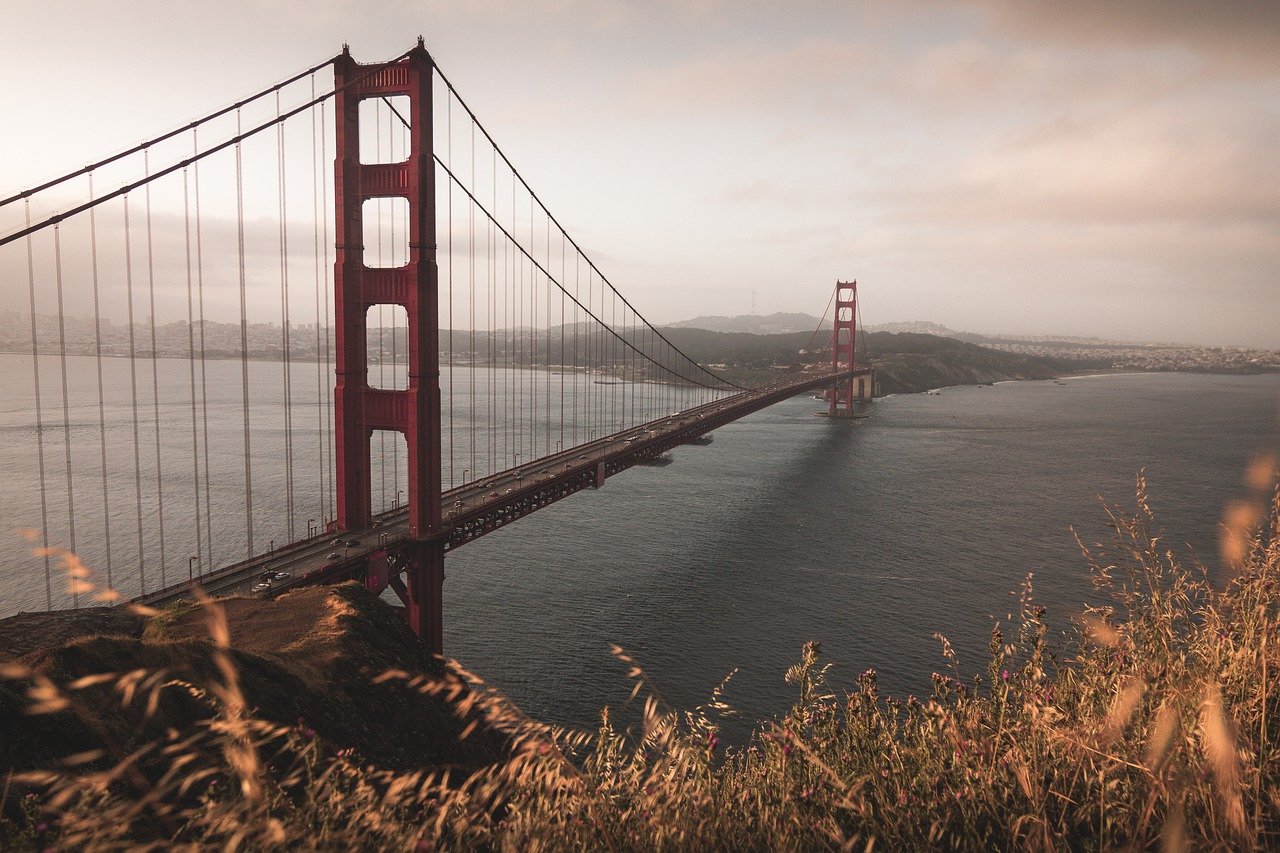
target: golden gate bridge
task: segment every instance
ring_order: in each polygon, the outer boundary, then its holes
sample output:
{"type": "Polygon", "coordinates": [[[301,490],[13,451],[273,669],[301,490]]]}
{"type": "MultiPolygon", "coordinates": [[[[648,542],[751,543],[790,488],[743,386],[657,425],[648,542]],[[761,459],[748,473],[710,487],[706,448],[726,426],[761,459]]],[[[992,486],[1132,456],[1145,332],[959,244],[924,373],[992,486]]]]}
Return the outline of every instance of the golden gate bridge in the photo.
{"type": "MultiPolygon", "coordinates": [[[[442,594],[446,553],[515,520],[768,406],[803,392],[823,390],[829,417],[846,417],[873,394],[872,368],[857,362],[857,283],[838,281],[814,341],[830,317],[829,340],[762,387],[744,387],[694,361],[637,310],[550,212],[420,41],[389,62],[358,64],[348,51],[153,139],[0,200],[0,262],[12,304],[25,289],[30,390],[17,394],[19,423],[9,446],[29,461],[11,471],[17,493],[38,501],[43,576],[22,585],[50,608],[86,605],[89,585],[72,577],[65,593],[55,583],[49,545],[66,546],[130,599],[155,605],[191,595],[194,586],[222,594],[355,578],[377,593],[394,589],[413,628],[438,653],[443,647],[442,594]]],[[[11,561],[7,573],[31,571],[11,561]]]]}

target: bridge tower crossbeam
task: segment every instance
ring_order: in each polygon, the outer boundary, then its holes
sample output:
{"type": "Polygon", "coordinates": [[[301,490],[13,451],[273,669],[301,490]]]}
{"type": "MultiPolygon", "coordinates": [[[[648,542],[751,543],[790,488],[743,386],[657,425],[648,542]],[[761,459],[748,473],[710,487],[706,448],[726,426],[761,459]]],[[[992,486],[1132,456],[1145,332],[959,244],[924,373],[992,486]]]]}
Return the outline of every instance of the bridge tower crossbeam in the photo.
{"type": "Polygon", "coordinates": [[[336,93],[335,225],[336,233],[335,288],[336,333],[335,428],[338,527],[344,530],[364,529],[372,524],[371,441],[374,430],[394,430],[405,435],[408,461],[408,544],[405,550],[407,587],[395,576],[390,582],[405,603],[410,624],[436,654],[442,651],[443,546],[441,542],[441,398],[439,384],[438,280],[433,146],[432,59],[421,43],[402,60],[378,65],[360,65],[345,51],[334,63],[336,93]],[[408,317],[408,380],[406,390],[375,389],[368,385],[367,314],[372,307],[385,304],[404,307],[408,317]],[[360,153],[360,101],[406,95],[409,103],[410,144],[407,159],[398,163],[362,163],[360,153]],[[381,198],[404,198],[409,206],[408,261],[401,267],[372,267],[365,265],[363,202],[381,198]]]}

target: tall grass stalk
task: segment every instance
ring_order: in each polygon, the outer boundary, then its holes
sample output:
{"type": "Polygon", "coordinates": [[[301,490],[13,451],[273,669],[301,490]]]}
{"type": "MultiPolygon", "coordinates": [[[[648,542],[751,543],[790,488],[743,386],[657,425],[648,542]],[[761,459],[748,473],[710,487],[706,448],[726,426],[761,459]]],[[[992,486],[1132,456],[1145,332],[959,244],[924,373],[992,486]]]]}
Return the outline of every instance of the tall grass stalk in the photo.
{"type": "Polygon", "coordinates": [[[12,665],[5,675],[27,680],[31,713],[65,713],[75,691],[113,689],[128,703],[178,689],[198,696],[214,711],[207,721],[123,755],[110,747],[5,780],[8,844],[114,849],[140,844],[238,848],[730,850],[767,849],[1249,848],[1280,845],[1280,759],[1273,745],[1277,632],[1280,615],[1280,506],[1272,460],[1250,473],[1254,498],[1227,513],[1223,530],[1224,578],[1178,556],[1158,536],[1141,477],[1134,511],[1107,507],[1115,541],[1082,547],[1100,600],[1067,626],[1069,639],[1054,644],[1029,576],[1011,624],[994,626],[986,675],[962,679],[951,645],[941,638],[948,672],[933,674],[931,696],[901,699],[881,694],[874,669],[837,691],[815,642],[785,676],[798,695],[788,714],[758,727],[747,746],[726,750],[717,736],[727,706],[722,684],[703,707],[681,712],[667,707],[649,687],[642,668],[619,648],[644,714],[635,730],[618,730],[606,708],[595,732],[578,732],[537,723],[455,663],[436,679],[393,670],[376,677],[449,700],[460,718],[507,733],[510,745],[503,760],[465,775],[441,767],[393,774],[301,732],[255,719],[245,701],[228,648],[234,643],[217,602],[204,601],[220,678],[200,688],[165,673],[104,673],[62,685],[12,665]]]}

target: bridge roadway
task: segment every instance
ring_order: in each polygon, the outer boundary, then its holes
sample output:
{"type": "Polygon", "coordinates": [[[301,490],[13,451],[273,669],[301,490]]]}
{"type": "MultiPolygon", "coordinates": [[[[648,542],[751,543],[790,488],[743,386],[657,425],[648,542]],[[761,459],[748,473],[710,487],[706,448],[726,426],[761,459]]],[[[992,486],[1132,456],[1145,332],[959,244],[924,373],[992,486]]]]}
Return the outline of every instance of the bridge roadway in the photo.
{"type": "MultiPolygon", "coordinates": [[[[787,398],[868,372],[869,368],[858,367],[850,371],[814,371],[691,408],[530,462],[442,493],[442,532],[445,550],[451,550],[582,489],[602,486],[607,477],[656,458],[674,447],[693,442],[715,429],[787,398]]],[[[402,508],[379,515],[372,526],[361,530],[322,533],[188,581],[138,597],[136,601],[156,607],[190,596],[195,584],[214,596],[248,594],[265,573],[288,573],[288,577],[273,583],[269,594],[306,584],[362,577],[368,563],[391,554],[407,539],[407,511],[402,508]]]]}

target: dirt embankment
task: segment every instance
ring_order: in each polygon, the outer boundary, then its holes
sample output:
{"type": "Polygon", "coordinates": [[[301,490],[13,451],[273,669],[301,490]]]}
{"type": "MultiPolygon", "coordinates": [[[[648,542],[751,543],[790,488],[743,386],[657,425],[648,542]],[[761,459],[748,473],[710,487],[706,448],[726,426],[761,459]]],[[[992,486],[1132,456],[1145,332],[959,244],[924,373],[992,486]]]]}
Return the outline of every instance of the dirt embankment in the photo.
{"type": "MultiPolygon", "coordinates": [[[[230,632],[230,655],[250,712],[259,719],[292,727],[337,749],[350,748],[386,769],[404,769],[431,766],[473,767],[492,762],[502,755],[506,742],[502,735],[481,725],[462,739],[468,720],[459,718],[445,698],[416,691],[397,678],[376,684],[375,677],[391,669],[437,677],[444,663],[432,657],[395,611],[352,582],[341,586],[302,588],[276,599],[232,598],[221,601],[230,632]]],[[[207,689],[221,683],[206,611],[196,604],[181,604],[148,618],[109,608],[14,616],[0,621],[0,667],[29,672],[26,677],[0,679],[0,776],[11,769],[48,768],[67,756],[101,749],[117,759],[173,730],[186,731],[215,714],[207,689]],[[47,678],[69,702],[61,711],[31,715],[29,689],[41,677],[47,678]],[[123,674],[137,672],[138,692],[127,702],[119,676],[87,689],[67,689],[75,680],[101,673],[123,674]],[[162,672],[155,682],[174,685],[159,691],[157,705],[148,709],[147,678],[162,672]]]]}

